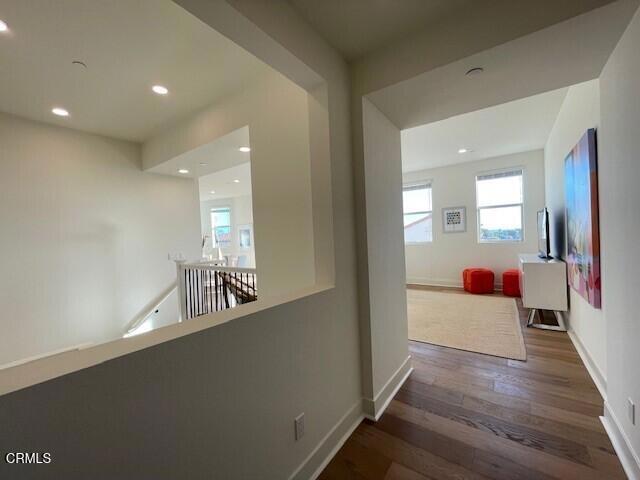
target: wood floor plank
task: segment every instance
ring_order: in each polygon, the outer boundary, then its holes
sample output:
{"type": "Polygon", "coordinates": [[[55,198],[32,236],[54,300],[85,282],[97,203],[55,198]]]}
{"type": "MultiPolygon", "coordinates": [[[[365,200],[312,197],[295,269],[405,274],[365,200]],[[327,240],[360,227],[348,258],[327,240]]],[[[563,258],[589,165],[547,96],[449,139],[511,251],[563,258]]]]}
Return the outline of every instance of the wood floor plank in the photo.
{"type": "Polygon", "coordinates": [[[430,385],[418,382],[411,378],[410,377],[400,389],[404,391],[411,391],[423,394],[431,398],[445,402],[454,405],[462,405],[464,394],[463,392],[457,391],[439,386],[435,385],[430,385]]]}
{"type": "Polygon", "coordinates": [[[508,369],[500,370],[461,366],[458,370],[461,373],[471,375],[505,383],[524,386],[529,388],[544,389],[561,387],[576,391],[582,391],[592,393],[600,397],[599,393],[593,382],[590,381],[547,374],[523,375],[521,370],[513,369],[508,369]]]}
{"type": "MultiPolygon", "coordinates": [[[[357,428],[321,475],[322,480],[422,480],[547,479],[584,480],[625,479],[624,472],[599,419],[603,411],[603,401],[567,334],[524,327],[528,313],[517,298],[519,314],[528,355],[526,361],[511,360],[418,342],[408,341],[414,370],[377,423],[366,421],[357,428]]],[[[435,291],[453,291],[439,286],[435,291]]],[[[456,294],[467,295],[464,291],[454,290],[456,294]]]]}
{"type": "MultiPolygon", "coordinates": [[[[602,480],[602,473],[590,467],[567,460],[545,452],[529,448],[518,443],[473,427],[425,412],[416,408],[394,400],[390,404],[388,408],[389,414],[398,417],[415,424],[419,427],[443,434],[462,442],[478,450],[483,450],[503,459],[505,464],[515,463],[539,474],[539,478],[545,478],[544,475],[554,478],[563,479],[602,480]]],[[[473,464],[469,468],[473,469],[473,464]]]]}
{"type": "Polygon", "coordinates": [[[393,463],[390,468],[386,475],[384,480],[428,480],[428,477],[397,463],[393,463]]]}
{"type": "Polygon", "coordinates": [[[383,480],[392,463],[389,458],[381,454],[371,457],[367,449],[356,443],[351,443],[345,446],[343,458],[353,466],[355,470],[364,477],[370,480],[383,480]]]}
{"type": "Polygon", "coordinates": [[[605,433],[601,422],[597,416],[589,415],[562,409],[547,405],[540,404],[535,402],[530,402],[531,413],[537,416],[541,416],[549,419],[567,423],[598,432],[605,433]]]}
{"type": "Polygon", "coordinates": [[[519,424],[502,420],[497,417],[488,415],[425,397],[413,392],[400,391],[395,398],[399,401],[428,413],[457,422],[520,444],[526,447],[531,448],[581,464],[591,466],[591,460],[586,446],[582,444],[519,424]]]}
{"type": "Polygon", "coordinates": [[[580,439],[580,442],[587,446],[591,446],[607,452],[610,454],[614,454],[611,444],[605,433],[573,425],[560,421],[553,420],[548,418],[526,413],[515,410],[470,396],[465,396],[463,403],[463,407],[470,410],[499,418],[504,421],[523,426],[569,440],[573,440],[580,439]]]}
{"type": "Polygon", "coordinates": [[[360,443],[376,454],[383,454],[391,458],[396,462],[428,477],[437,480],[486,480],[486,477],[466,469],[428,451],[415,446],[405,440],[386,433],[368,424],[362,423],[349,440],[360,443]]]}
{"type": "Polygon", "coordinates": [[[597,416],[601,414],[603,410],[601,405],[570,399],[545,392],[495,381],[494,390],[499,393],[524,398],[535,401],[539,403],[593,416],[597,416]]]}
{"type": "Polygon", "coordinates": [[[602,472],[603,476],[606,476],[607,479],[615,480],[617,479],[626,480],[627,477],[617,456],[615,453],[608,453],[599,449],[590,447],[589,450],[596,469],[602,472]]]}
{"type": "Polygon", "coordinates": [[[448,436],[432,430],[417,428],[411,423],[398,417],[391,415],[384,415],[375,425],[376,428],[388,434],[401,438],[407,442],[421,449],[429,452],[450,462],[461,466],[467,468],[472,465],[474,454],[474,449],[463,442],[448,436]]]}
{"type": "Polygon", "coordinates": [[[530,379],[523,379],[515,375],[504,375],[498,376],[494,379],[494,390],[497,383],[513,386],[531,391],[542,391],[548,394],[597,405],[601,410],[603,406],[603,400],[598,390],[589,384],[583,383],[570,383],[567,385],[559,385],[548,384],[530,379]]]}

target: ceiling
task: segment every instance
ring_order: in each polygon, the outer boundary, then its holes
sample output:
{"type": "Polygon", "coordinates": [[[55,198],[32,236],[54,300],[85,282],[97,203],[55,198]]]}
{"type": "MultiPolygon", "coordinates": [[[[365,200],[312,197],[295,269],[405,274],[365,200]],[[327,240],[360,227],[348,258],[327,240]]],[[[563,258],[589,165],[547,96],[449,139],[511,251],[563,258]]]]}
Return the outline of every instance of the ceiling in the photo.
{"type": "Polygon", "coordinates": [[[558,24],[429,71],[407,80],[377,91],[367,96],[397,127],[403,129],[434,122],[453,116],[568,86],[599,77],[601,71],[637,8],[638,1],[625,1],[613,3],[558,24]],[[464,74],[473,67],[484,67],[484,74],[469,76],[464,74]]]}
{"type": "Polygon", "coordinates": [[[249,161],[245,163],[204,176],[199,179],[199,184],[200,200],[203,201],[236,197],[250,195],[252,194],[251,183],[251,166],[249,161]],[[233,181],[237,180],[240,182],[233,181]]]}
{"type": "Polygon", "coordinates": [[[240,152],[239,147],[250,147],[249,127],[245,126],[215,140],[211,142],[172,158],[148,170],[149,172],[191,178],[197,178],[249,162],[251,157],[251,152],[240,152]],[[185,168],[189,172],[184,174],[177,171],[185,168]]]}
{"type": "Polygon", "coordinates": [[[392,41],[426,27],[441,18],[456,12],[460,8],[468,7],[479,0],[321,0],[289,0],[289,2],[322,36],[348,59],[355,59],[392,41]]]}
{"type": "Polygon", "coordinates": [[[567,88],[561,89],[446,119],[436,122],[401,131],[402,162],[403,172],[415,171],[505,155],[544,148],[567,92],[567,88]],[[463,154],[457,153],[460,148],[467,148],[469,152],[463,154]]]}
{"type": "Polygon", "coordinates": [[[0,3],[0,17],[9,25],[10,31],[0,36],[0,110],[27,118],[117,138],[141,142],[166,125],[242,88],[244,84],[263,74],[269,67],[169,0],[66,0],[44,1],[4,0],[0,3]],[[166,85],[170,93],[164,97],[153,94],[150,87],[155,84],[166,85]],[[52,107],[63,107],[71,113],[66,119],[51,115],[52,107]],[[71,65],[75,59],[86,63],[87,68],[71,65]]]}
{"type": "Polygon", "coordinates": [[[304,18],[333,46],[349,60],[354,60],[418,32],[428,30],[436,24],[448,22],[463,28],[466,19],[482,17],[486,21],[486,29],[501,28],[502,12],[509,11],[508,16],[521,23],[529,24],[534,23],[541,28],[574,16],[607,3],[612,0],[539,0],[533,2],[521,0],[321,0],[288,0],[295,10],[304,18]]]}

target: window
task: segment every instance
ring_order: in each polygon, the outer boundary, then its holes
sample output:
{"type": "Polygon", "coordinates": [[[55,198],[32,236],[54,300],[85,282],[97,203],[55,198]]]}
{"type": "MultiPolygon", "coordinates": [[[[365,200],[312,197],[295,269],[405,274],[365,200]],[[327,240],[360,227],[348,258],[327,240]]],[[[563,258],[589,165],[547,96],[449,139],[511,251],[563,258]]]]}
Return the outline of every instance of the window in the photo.
{"type": "Polygon", "coordinates": [[[523,169],[505,171],[480,175],[476,176],[476,190],[478,217],[478,242],[519,242],[523,240],[523,169]]]}
{"type": "Polygon", "coordinates": [[[231,244],[231,210],[227,206],[222,208],[215,208],[211,209],[212,244],[213,248],[220,248],[229,247],[231,244]]]}
{"type": "Polygon", "coordinates": [[[432,241],[432,189],[430,183],[424,183],[416,185],[404,186],[403,191],[404,235],[406,244],[415,243],[423,243],[432,241]]]}

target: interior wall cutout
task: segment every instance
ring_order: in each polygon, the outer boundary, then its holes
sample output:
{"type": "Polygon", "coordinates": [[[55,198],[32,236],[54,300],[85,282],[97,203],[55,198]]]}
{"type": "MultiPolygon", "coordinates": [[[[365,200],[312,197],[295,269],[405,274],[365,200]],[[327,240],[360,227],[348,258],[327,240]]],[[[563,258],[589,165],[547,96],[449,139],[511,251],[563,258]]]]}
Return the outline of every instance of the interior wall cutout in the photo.
{"type": "MultiPolygon", "coordinates": [[[[250,157],[245,149],[251,148],[252,201],[261,205],[253,212],[247,197],[234,200],[230,240],[240,250],[226,253],[240,263],[261,268],[261,297],[268,300],[298,297],[319,284],[328,289],[334,281],[333,218],[327,87],[317,74],[302,75],[304,85],[315,79],[309,93],[171,1],[143,1],[131,7],[129,23],[116,26],[118,42],[129,41],[131,48],[120,59],[125,66],[140,54],[150,59],[126,80],[93,75],[91,62],[73,73],[79,86],[66,93],[69,100],[59,104],[70,113],[64,119],[42,110],[42,100],[55,101],[49,85],[63,83],[59,76],[48,77],[49,62],[19,63],[21,56],[46,54],[51,58],[59,58],[59,44],[88,35],[85,44],[87,54],[99,59],[109,52],[99,40],[107,34],[100,19],[122,14],[111,6],[97,2],[84,12],[86,22],[80,30],[62,28],[74,15],[53,22],[66,32],[41,51],[36,48],[43,32],[33,31],[33,20],[50,13],[46,8],[37,12],[22,2],[8,3],[16,44],[7,59],[17,67],[6,89],[15,95],[3,98],[0,106],[54,125],[48,132],[61,132],[59,141],[48,134],[57,147],[79,132],[94,131],[106,136],[86,134],[87,145],[99,139],[116,151],[113,172],[100,173],[110,153],[100,147],[92,154],[88,146],[78,148],[88,159],[76,173],[70,159],[51,175],[65,184],[64,194],[78,193],[72,202],[66,202],[56,214],[65,218],[73,212],[79,229],[84,219],[108,224],[94,251],[86,258],[81,244],[75,251],[80,256],[67,263],[69,244],[64,228],[48,230],[60,234],[58,251],[49,249],[56,242],[40,246],[34,239],[14,247],[6,238],[7,251],[18,250],[21,259],[26,245],[38,244],[40,276],[50,282],[40,291],[47,296],[21,304],[23,297],[13,293],[7,303],[17,320],[10,341],[13,349],[34,343],[21,350],[5,349],[0,356],[0,366],[38,368],[23,361],[62,351],[75,358],[78,346],[100,345],[139,333],[153,333],[139,325],[168,326],[173,334],[180,335],[176,294],[168,293],[177,280],[174,259],[202,261],[202,222],[192,223],[200,214],[197,179],[216,163],[217,169],[233,160],[228,154],[214,161],[206,143],[224,138],[235,154],[250,157]],[[99,265],[109,257],[109,265],[96,273],[95,282],[83,281],[79,299],[53,290],[73,287],[74,282],[65,283],[76,262],[99,265]],[[212,66],[199,64],[190,54],[174,58],[176,49],[225,62],[225,79],[216,68],[216,80],[207,82],[212,66]],[[182,34],[175,48],[167,48],[163,25],[176,21],[182,34]],[[46,323],[52,334],[42,333],[37,343],[25,315],[46,323]],[[151,216],[144,212],[162,184],[170,185],[151,216]],[[111,191],[116,192],[110,202],[113,212],[101,205],[91,211],[83,211],[111,191]],[[94,92],[106,89],[129,100],[105,100],[94,92]],[[130,27],[151,10],[155,13],[143,29],[130,27]],[[131,272],[130,258],[140,258],[142,271],[131,272]],[[134,167],[125,174],[118,171],[120,159],[134,167]],[[107,305],[97,311],[88,311],[90,305],[107,305]],[[112,252],[98,250],[105,241],[112,252]],[[180,131],[181,123],[190,121],[190,127],[180,131]],[[179,194],[172,190],[174,184],[182,186],[179,194]],[[94,183],[104,180],[102,188],[93,188],[94,183]],[[153,228],[142,228],[153,218],[153,228]],[[112,175],[121,184],[111,185],[112,175]],[[100,98],[110,104],[94,104],[100,98]],[[81,328],[68,327],[82,321],[81,328]],[[118,235],[128,239],[118,244],[118,235]],[[58,321],[67,317],[69,326],[58,321]],[[25,82],[12,82],[22,76],[25,82]]],[[[30,157],[41,152],[20,150],[12,159],[8,141],[5,161],[36,165],[30,157]]],[[[39,173],[31,169],[13,184],[38,185],[39,173]]],[[[16,208],[4,225],[30,225],[16,208]]],[[[55,376],[55,369],[38,369],[38,378],[55,376]]],[[[43,212],[59,206],[55,197],[42,208],[43,212]]],[[[106,56],[105,67],[117,70],[106,56]]],[[[107,351],[123,352],[117,345],[107,351]]],[[[38,203],[41,195],[28,195],[38,203]]],[[[22,375],[15,385],[31,377],[22,375]]],[[[124,350],[137,348],[131,342],[124,350]]],[[[17,370],[2,370],[9,376],[17,370]]]]}
{"type": "Polygon", "coordinates": [[[261,278],[259,299],[292,292],[316,284],[314,234],[314,215],[322,215],[314,211],[310,141],[310,112],[307,92],[276,72],[272,71],[252,82],[251,86],[169,126],[143,145],[143,159],[146,170],[157,171],[171,165],[177,166],[176,159],[184,159],[190,152],[199,150],[246,128],[250,139],[250,159],[255,251],[261,278]],[[280,117],[281,121],[274,121],[274,115],[280,117]]]}

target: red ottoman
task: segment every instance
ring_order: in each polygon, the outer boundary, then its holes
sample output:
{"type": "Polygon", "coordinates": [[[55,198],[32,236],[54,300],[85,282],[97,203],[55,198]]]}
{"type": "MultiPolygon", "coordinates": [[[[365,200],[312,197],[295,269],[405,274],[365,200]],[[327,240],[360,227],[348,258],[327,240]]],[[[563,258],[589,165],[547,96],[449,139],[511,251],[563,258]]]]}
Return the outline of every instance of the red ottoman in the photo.
{"type": "Polygon", "coordinates": [[[502,277],[503,279],[503,293],[508,296],[515,297],[520,297],[521,295],[519,281],[519,271],[516,269],[509,269],[504,272],[502,277]]]}
{"type": "Polygon", "coordinates": [[[478,294],[489,293],[493,293],[494,289],[494,274],[491,270],[483,268],[468,268],[463,271],[463,281],[464,289],[469,292],[478,294]]]}

